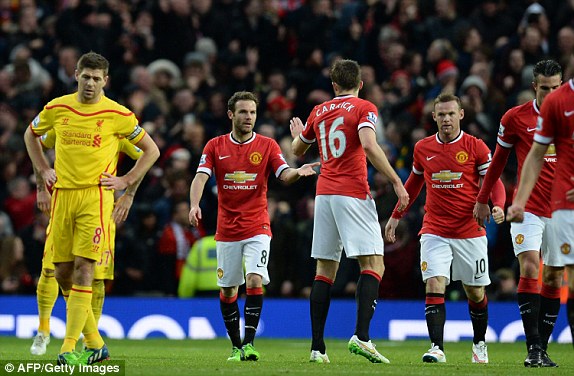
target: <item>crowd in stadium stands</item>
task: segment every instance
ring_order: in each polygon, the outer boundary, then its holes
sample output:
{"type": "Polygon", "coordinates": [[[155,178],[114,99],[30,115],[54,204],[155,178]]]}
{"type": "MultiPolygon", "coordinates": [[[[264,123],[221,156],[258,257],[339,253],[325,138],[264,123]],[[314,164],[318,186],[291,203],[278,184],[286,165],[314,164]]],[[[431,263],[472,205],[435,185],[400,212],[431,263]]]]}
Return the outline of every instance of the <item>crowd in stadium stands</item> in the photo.
{"type": "MultiPolygon", "coordinates": [[[[112,63],[106,95],[132,109],[163,153],[140,187],[127,222],[117,228],[116,279],[109,289],[112,294],[177,294],[177,278],[187,252],[197,237],[215,232],[217,197],[214,181],[208,182],[203,198],[203,223],[199,229],[191,228],[185,218],[189,188],[204,146],[210,138],[230,131],[226,100],[239,89],[256,92],[260,99],[256,132],[277,139],[289,164],[295,167],[317,159],[317,149],[298,159],[290,152],[289,118],[306,116],[314,105],[333,97],[327,67],[338,57],[352,58],[362,65],[364,86],[360,95],[378,106],[380,114],[377,137],[403,181],[410,173],[414,143],[436,131],[430,115],[433,98],[444,90],[460,95],[466,115],[462,122],[463,130],[482,139],[494,150],[499,121],[506,109],[534,98],[531,84],[533,64],[544,57],[556,59],[564,69],[564,81],[574,76],[574,1],[484,0],[242,0],[0,0],[0,293],[33,293],[40,270],[47,217],[35,210],[35,181],[23,140],[24,129],[51,98],[75,91],[74,67],[80,54],[93,50],[105,56],[112,63]]],[[[266,293],[272,296],[308,296],[314,273],[314,262],[310,257],[313,217],[315,177],[287,187],[272,178],[269,187],[269,209],[274,233],[269,271],[272,281],[266,293]]],[[[395,299],[424,297],[418,262],[418,237],[414,229],[421,228],[422,206],[419,202],[397,230],[397,242],[385,248],[386,269],[380,291],[380,296],[395,299]]],[[[507,224],[487,227],[493,286],[504,286],[495,296],[509,297],[516,267],[507,224]]],[[[383,227],[397,200],[390,183],[371,167],[369,181],[383,227]]],[[[354,296],[357,263],[344,259],[334,287],[335,296],[354,296]]],[[[509,197],[514,189],[516,172],[511,162],[502,177],[509,197]]],[[[132,161],[124,157],[119,171],[130,169],[132,161]]],[[[455,299],[460,292],[453,286],[449,297],[455,299]]]]}

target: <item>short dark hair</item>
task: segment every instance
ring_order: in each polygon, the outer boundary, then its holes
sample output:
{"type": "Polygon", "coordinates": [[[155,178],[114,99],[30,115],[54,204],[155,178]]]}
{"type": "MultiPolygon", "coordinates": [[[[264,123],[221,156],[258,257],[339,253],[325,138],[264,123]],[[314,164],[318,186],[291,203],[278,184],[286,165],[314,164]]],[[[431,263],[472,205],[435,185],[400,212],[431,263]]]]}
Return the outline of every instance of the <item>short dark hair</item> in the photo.
{"type": "Polygon", "coordinates": [[[359,65],[356,61],[352,60],[343,59],[339,59],[334,62],[331,66],[330,71],[330,75],[331,81],[335,83],[343,90],[349,90],[358,88],[360,84],[361,80],[361,69],[359,65]]]}
{"type": "Polygon", "coordinates": [[[108,76],[109,64],[107,59],[101,55],[92,51],[81,56],[77,63],[77,68],[78,72],[82,72],[81,71],[86,68],[91,69],[98,69],[103,70],[104,76],[108,76]]]}
{"type": "Polygon", "coordinates": [[[542,60],[536,63],[533,70],[534,81],[541,75],[546,77],[550,77],[558,75],[562,78],[562,69],[559,63],[553,60],[549,59],[547,60],[542,60]]]}
{"type": "Polygon", "coordinates": [[[255,102],[256,106],[258,106],[259,102],[257,97],[254,93],[246,91],[241,91],[233,94],[231,98],[228,101],[228,110],[232,112],[234,112],[236,103],[241,100],[250,100],[255,102]]]}
{"type": "Polygon", "coordinates": [[[433,104],[433,109],[439,103],[445,103],[453,101],[456,101],[458,105],[459,109],[462,109],[462,105],[461,101],[459,97],[451,93],[445,92],[443,92],[436,97],[433,104]]]}

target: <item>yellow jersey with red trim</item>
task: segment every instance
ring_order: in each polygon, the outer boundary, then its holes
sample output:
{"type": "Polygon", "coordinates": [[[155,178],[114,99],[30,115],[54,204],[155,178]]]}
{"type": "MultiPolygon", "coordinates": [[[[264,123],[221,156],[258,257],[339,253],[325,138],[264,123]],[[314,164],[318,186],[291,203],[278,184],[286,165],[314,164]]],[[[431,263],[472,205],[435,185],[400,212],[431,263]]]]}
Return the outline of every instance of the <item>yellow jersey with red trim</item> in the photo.
{"type": "Polygon", "coordinates": [[[115,175],[117,161],[117,155],[120,150],[120,139],[124,138],[134,145],[145,136],[145,130],[139,126],[138,121],[134,113],[118,103],[104,96],[95,104],[88,104],[80,103],[75,93],[56,98],[49,102],[30,124],[32,132],[37,136],[41,136],[53,129],[55,133],[55,149],[56,153],[55,168],[57,176],[55,188],[76,189],[99,185],[101,175],[104,171],[115,175]]]}

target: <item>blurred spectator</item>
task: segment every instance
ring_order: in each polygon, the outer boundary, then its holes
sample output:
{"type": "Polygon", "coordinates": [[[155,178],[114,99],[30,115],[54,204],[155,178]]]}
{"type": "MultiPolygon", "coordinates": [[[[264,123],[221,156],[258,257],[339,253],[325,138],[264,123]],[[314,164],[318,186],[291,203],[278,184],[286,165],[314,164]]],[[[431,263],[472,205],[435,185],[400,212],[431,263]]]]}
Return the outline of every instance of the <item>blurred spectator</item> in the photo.
{"type": "Polygon", "coordinates": [[[470,17],[470,21],[477,29],[480,33],[484,42],[490,45],[498,47],[506,43],[509,37],[515,33],[518,25],[518,22],[512,18],[500,0],[483,0],[474,10],[470,17]]]}
{"type": "Polygon", "coordinates": [[[155,257],[161,231],[155,214],[148,205],[142,205],[133,209],[132,216],[136,218],[134,226],[128,226],[129,221],[117,225],[116,233],[115,254],[115,277],[112,290],[114,294],[125,295],[131,295],[135,293],[150,292],[157,289],[157,281],[163,273],[167,272],[157,267],[155,263],[155,257]]]}
{"type": "Polygon", "coordinates": [[[514,302],[516,301],[517,287],[517,283],[514,271],[509,268],[499,268],[494,274],[494,284],[496,288],[492,297],[495,301],[509,301],[514,302]]]}
{"type": "Polygon", "coordinates": [[[49,220],[49,216],[41,212],[36,207],[33,223],[24,227],[19,233],[20,238],[22,239],[24,248],[24,256],[26,267],[32,278],[36,283],[42,270],[42,260],[44,252],[44,245],[46,237],[46,232],[49,220]]]}
{"type": "Polygon", "coordinates": [[[51,96],[56,97],[75,92],[77,88],[77,83],[75,77],[76,64],[80,56],[80,52],[76,47],[70,46],[64,46],[58,52],[58,58],[57,65],[52,73],[52,75],[54,82],[54,87],[51,96]]]}
{"type": "Polygon", "coordinates": [[[7,236],[0,239],[0,292],[4,294],[33,293],[34,289],[34,284],[26,268],[24,260],[24,247],[21,239],[16,236],[7,236]]]}
{"type": "Polygon", "coordinates": [[[16,232],[20,231],[24,227],[32,224],[34,220],[36,197],[36,192],[31,190],[30,183],[23,177],[18,176],[8,182],[8,188],[9,196],[3,203],[3,207],[5,211],[9,216],[16,232]]]}
{"type": "Polygon", "coordinates": [[[157,288],[162,291],[167,295],[172,296],[176,295],[181,271],[190,250],[194,243],[199,239],[205,235],[201,228],[193,227],[189,224],[189,202],[186,200],[174,204],[170,222],[164,228],[160,237],[158,245],[155,266],[164,272],[157,276],[159,277],[157,288]]]}
{"type": "MultiPolygon", "coordinates": [[[[409,229],[409,224],[405,221],[400,223],[396,230],[396,243],[385,243],[385,272],[379,286],[379,298],[392,299],[418,299],[424,297],[424,289],[421,280],[419,265],[419,244],[418,239],[409,229]]],[[[386,221],[381,224],[383,231],[386,221]]]]}

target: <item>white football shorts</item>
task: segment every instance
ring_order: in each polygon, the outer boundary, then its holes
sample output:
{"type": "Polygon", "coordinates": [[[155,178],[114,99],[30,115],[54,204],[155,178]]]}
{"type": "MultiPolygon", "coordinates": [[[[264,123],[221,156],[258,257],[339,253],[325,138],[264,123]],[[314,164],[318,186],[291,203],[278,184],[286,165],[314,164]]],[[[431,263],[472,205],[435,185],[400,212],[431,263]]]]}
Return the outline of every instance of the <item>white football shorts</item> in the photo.
{"type": "Polygon", "coordinates": [[[348,258],[355,258],[359,256],[384,255],[384,247],[381,229],[374,201],[370,196],[363,200],[347,196],[333,195],[317,195],[315,203],[313,240],[311,256],[316,259],[322,259],[340,261],[343,248],[348,258]]]}
{"type": "Polygon", "coordinates": [[[552,251],[551,253],[559,255],[562,263],[562,265],[574,265],[574,250],[572,249],[574,246],[574,210],[563,209],[563,210],[554,211],[552,215],[551,226],[551,231],[553,235],[552,241],[549,243],[549,247],[552,251]]]}
{"type": "Polygon", "coordinates": [[[421,247],[421,268],[423,280],[425,282],[432,277],[442,276],[446,278],[447,285],[452,281],[461,280],[463,284],[470,286],[486,286],[490,284],[488,259],[487,236],[464,239],[452,239],[430,234],[422,234],[420,239],[421,247]],[[452,265],[452,279],[451,277],[451,264],[452,265]]]}
{"type": "Polygon", "coordinates": [[[525,251],[541,251],[543,261],[545,265],[561,267],[564,266],[560,253],[556,248],[552,249],[549,245],[554,243],[554,233],[551,229],[553,220],[549,218],[535,215],[529,212],[524,212],[524,219],[522,223],[512,222],[510,232],[512,239],[514,251],[516,256],[525,251]]]}
{"type": "Polygon", "coordinates": [[[260,234],[244,240],[231,242],[217,241],[216,246],[218,268],[217,266],[218,286],[223,287],[232,287],[239,286],[245,283],[245,275],[251,273],[260,275],[262,278],[263,285],[267,285],[270,281],[267,267],[269,262],[271,237],[264,234],[260,234]]]}

